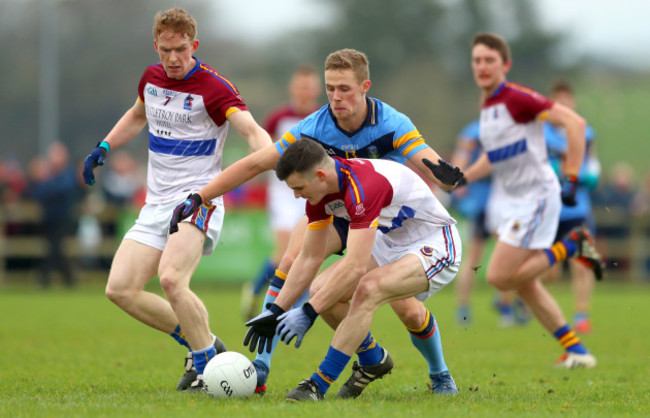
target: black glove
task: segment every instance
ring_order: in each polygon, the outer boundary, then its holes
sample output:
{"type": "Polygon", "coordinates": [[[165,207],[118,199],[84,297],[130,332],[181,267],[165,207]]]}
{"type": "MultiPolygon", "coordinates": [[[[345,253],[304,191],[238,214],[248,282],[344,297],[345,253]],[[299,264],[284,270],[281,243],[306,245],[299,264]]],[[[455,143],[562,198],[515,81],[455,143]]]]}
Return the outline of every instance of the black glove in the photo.
{"type": "Polygon", "coordinates": [[[174,209],[170,223],[169,233],[172,234],[178,231],[178,224],[184,219],[192,215],[202,204],[202,199],[200,195],[196,193],[191,193],[184,202],[180,204],[174,209]]]}
{"type": "Polygon", "coordinates": [[[272,342],[276,332],[276,327],[278,323],[278,317],[286,312],[276,304],[271,304],[268,310],[263,312],[259,315],[246,323],[245,325],[250,327],[243,341],[243,346],[249,346],[250,352],[254,352],[257,348],[258,353],[262,354],[265,348],[267,353],[271,353],[272,347],[272,342]]]}
{"type": "Polygon", "coordinates": [[[467,183],[465,182],[461,184],[461,180],[464,179],[464,175],[460,168],[452,166],[452,165],[441,159],[438,160],[439,164],[436,164],[425,158],[422,161],[431,171],[436,178],[446,185],[453,186],[461,186],[467,183]]]}
{"type": "Polygon", "coordinates": [[[106,157],[110,149],[110,145],[105,141],[100,142],[96,148],[88,155],[84,161],[83,173],[83,177],[85,184],[93,186],[95,182],[95,178],[93,170],[95,167],[103,165],[106,157]]]}
{"type": "Polygon", "coordinates": [[[578,180],[577,176],[564,176],[561,183],[561,197],[562,203],[566,206],[577,206],[576,195],[578,184],[578,180]]]}

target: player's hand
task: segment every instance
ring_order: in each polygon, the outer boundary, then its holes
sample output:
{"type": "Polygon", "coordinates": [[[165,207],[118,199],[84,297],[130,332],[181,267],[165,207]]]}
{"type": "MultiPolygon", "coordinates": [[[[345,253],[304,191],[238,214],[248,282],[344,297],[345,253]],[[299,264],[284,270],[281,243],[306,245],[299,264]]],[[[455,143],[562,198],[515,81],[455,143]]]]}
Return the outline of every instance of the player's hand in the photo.
{"type": "Polygon", "coordinates": [[[436,178],[446,185],[459,187],[467,183],[464,177],[464,175],[460,168],[456,167],[441,159],[438,160],[438,165],[425,158],[422,161],[431,171],[436,178]]]}
{"type": "Polygon", "coordinates": [[[576,195],[578,184],[578,180],[577,176],[566,176],[562,178],[561,187],[561,195],[562,203],[566,206],[577,206],[576,195]]]}
{"type": "Polygon", "coordinates": [[[84,159],[83,176],[85,184],[93,186],[95,182],[95,178],[93,170],[95,167],[103,165],[106,157],[110,150],[110,146],[107,142],[103,141],[97,145],[97,147],[84,159]]]}
{"type": "Polygon", "coordinates": [[[308,302],[301,307],[290,310],[279,317],[280,322],[277,328],[277,333],[285,344],[289,345],[292,339],[296,336],[295,348],[299,348],[303,338],[306,333],[313,324],[318,316],[318,314],[308,302]]]}
{"type": "Polygon", "coordinates": [[[180,204],[174,209],[170,223],[169,233],[172,234],[178,231],[178,224],[184,219],[190,216],[200,207],[202,203],[202,199],[200,195],[196,193],[191,193],[184,202],[180,204]]]}
{"type": "Polygon", "coordinates": [[[267,353],[270,353],[272,349],[272,342],[275,335],[278,322],[278,317],[284,313],[285,311],[276,304],[271,304],[269,310],[265,311],[245,324],[245,325],[250,327],[243,341],[244,346],[249,346],[250,352],[254,352],[257,348],[258,353],[262,354],[265,348],[267,353]]]}

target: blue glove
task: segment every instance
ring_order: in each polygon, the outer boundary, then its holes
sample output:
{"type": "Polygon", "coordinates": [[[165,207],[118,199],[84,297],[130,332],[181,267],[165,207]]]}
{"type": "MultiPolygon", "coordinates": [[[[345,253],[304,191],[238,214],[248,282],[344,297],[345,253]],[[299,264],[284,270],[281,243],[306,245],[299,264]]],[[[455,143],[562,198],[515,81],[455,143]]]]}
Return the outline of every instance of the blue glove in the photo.
{"type": "Polygon", "coordinates": [[[268,310],[265,311],[246,323],[245,325],[250,327],[243,341],[244,346],[249,346],[250,352],[254,352],[256,348],[259,354],[263,353],[265,346],[267,353],[271,353],[272,347],[272,342],[275,334],[279,316],[286,312],[276,304],[271,304],[268,310]]]}
{"type": "Polygon", "coordinates": [[[461,186],[467,183],[464,177],[464,175],[460,168],[452,166],[452,165],[441,159],[438,160],[439,164],[436,164],[425,158],[422,161],[431,171],[436,178],[446,185],[453,186],[461,186]]]}
{"type": "Polygon", "coordinates": [[[192,215],[202,204],[202,199],[200,195],[196,193],[191,193],[184,202],[180,204],[174,209],[170,223],[169,233],[172,234],[178,231],[178,224],[184,219],[192,215]]]}
{"type": "Polygon", "coordinates": [[[95,167],[103,165],[106,157],[110,150],[110,145],[105,141],[103,141],[97,145],[97,147],[84,159],[83,176],[85,184],[93,186],[95,182],[95,178],[93,170],[95,167]]]}
{"type": "Polygon", "coordinates": [[[562,180],[561,187],[561,197],[562,203],[566,206],[577,206],[576,195],[578,185],[578,180],[577,176],[565,176],[562,180]]]}
{"type": "Polygon", "coordinates": [[[318,314],[308,302],[301,307],[293,309],[283,314],[278,318],[280,322],[277,328],[277,333],[285,344],[289,345],[292,339],[296,336],[295,348],[299,348],[303,338],[306,333],[313,324],[318,316],[318,314]]]}

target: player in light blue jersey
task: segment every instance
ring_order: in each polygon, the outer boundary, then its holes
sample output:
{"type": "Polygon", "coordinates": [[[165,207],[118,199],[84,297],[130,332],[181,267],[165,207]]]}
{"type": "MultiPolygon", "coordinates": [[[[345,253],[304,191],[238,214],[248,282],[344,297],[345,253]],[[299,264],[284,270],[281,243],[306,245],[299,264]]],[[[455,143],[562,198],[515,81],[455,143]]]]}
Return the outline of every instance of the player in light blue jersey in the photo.
{"type": "MultiPolygon", "coordinates": [[[[600,164],[595,154],[594,145],[595,132],[591,126],[587,126],[585,134],[586,138],[586,147],[584,160],[578,175],[578,186],[576,194],[577,205],[572,207],[563,205],[560,215],[560,220],[556,237],[556,241],[565,237],[573,228],[584,225],[594,234],[595,228],[591,205],[591,194],[598,182],[600,174],[600,164]]],[[[576,331],[584,334],[591,332],[591,322],[589,316],[589,312],[594,280],[594,275],[591,269],[575,259],[571,259],[568,264],[570,269],[574,294],[575,309],[573,322],[576,331]]],[[[560,178],[563,174],[562,166],[567,152],[567,143],[566,136],[563,130],[549,123],[544,123],[544,132],[547,144],[549,161],[560,178]]],[[[564,80],[556,80],[551,86],[549,98],[573,109],[576,105],[573,88],[570,83],[564,80]]],[[[557,279],[561,272],[560,265],[556,265],[554,269],[549,273],[549,278],[557,279]]]]}
{"type": "MultiPolygon", "coordinates": [[[[384,158],[403,163],[408,159],[411,166],[446,191],[452,188],[436,178],[432,171],[438,169],[439,155],[427,145],[422,136],[408,117],[379,100],[366,96],[370,86],[368,62],[366,55],[350,48],[330,53],[325,62],[325,83],[329,104],[298,123],[275,144],[231,165],[195,195],[203,201],[222,195],[264,171],[272,169],[286,148],[292,143],[304,137],[312,139],[322,145],[329,155],[347,158],[384,158]]],[[[259,351],[254,363],[258,372],[258,393],[264,392],[272,354],[278,338],[274,338],[278,317],[292,306],[279,306],[274,303],[292,264],[300,251],[307,221],[305,217],[294,229],[288,248],[272,280],[264,302],[264,312],[246,325],[251,326],[244,343],[259,351]]],[[[391,306],[406,327],[413,344],[426,359],[433,393],[456,393],[457,389],[443,357],[439,328],[433,316],[422,303],[413,297],[392,302],[391,306]]],[[[355,397],[360,395],[368,383],[389,373],[393,364],[388,352],[377,343],[369,332],[357,351],[359,362],[354,364],[352,375],[339,392],[338,397],[355,397]]],[[[346,247],[348,223],[344,218],[337,218],[328,226],[327,255],[341,253],[346,247]]],[[[349,307],[347,298],[326,311],[319,313],[332,328],[336,328],[346,315],[349,307]]],[[[312,298],[328,279],[338,260],[312,283],[311,292],[312,298]]],[[[297,300],[305,288],[290,286],[291,293],[284,291],[285,300],[297,300]]],[[[458,169],[452,177],[463,174],[458,169]]],[[[458,177],[448,183],[454,185],[458,177]]]]}

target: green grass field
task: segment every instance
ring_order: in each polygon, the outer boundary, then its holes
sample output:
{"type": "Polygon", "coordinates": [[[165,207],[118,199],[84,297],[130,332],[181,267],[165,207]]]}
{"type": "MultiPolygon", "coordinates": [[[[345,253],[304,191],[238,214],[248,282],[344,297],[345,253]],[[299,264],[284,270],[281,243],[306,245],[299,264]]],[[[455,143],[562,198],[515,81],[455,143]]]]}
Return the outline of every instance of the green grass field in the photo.
{"type": "MultiPolygon", "coordinates": [[[[522,416],[650,416],[650,340],[647,323],[650,312],[647,286],[605,283],[598,285],[593,302],[594,332],[582,339],[600,360],[597,369],[568,371],[553,368],[552,364],[561,351],[559,344],[536,323],[509,329],[498,328],[496,315],[491,308],[492,290],[479,283],[474,302],[475,321],[469,328],[455,326],[454,289],[447,289],[426,302],[439,321],[447,362],[460,390],[457,396],[434,396],[426,391],[427,376],[425,363],[411,344],[407,333],[390,310],[383,308],[375,315],[373,334],[391,353],[395,361],[393,374],[374,383],[357,400],[335,400],[334,396],[339,386],[349,375],[347,370],[321,403],[294,404],[284,401],[284,395],[302,379],[310,376],[326,352],[332,334],[320,320],[310,331],[300,349],[281,346],[275,357],[267,395],[248,399],[216,400],[202,394],[178,393],[173,389],[182,372],[182,360],[186,352],[171,339],[134,321],[107,300],[100,285],[87,285],[76,291],[55,290],[48,292],[17,288],[3,289],[0,298],[0,416],[93,416],[148,416],[167,417],[190,416],[256,417],[305,416],[522,416]]],[[[239,312],[239,288],[207,286],[196,288],[211,313],[212,327],[232,350],[248,353],[241,343],[245,332],[239,312]]],[[[567,283],[550,285],[567,314],[571,313],[571,295],[567,283]]]]}

